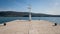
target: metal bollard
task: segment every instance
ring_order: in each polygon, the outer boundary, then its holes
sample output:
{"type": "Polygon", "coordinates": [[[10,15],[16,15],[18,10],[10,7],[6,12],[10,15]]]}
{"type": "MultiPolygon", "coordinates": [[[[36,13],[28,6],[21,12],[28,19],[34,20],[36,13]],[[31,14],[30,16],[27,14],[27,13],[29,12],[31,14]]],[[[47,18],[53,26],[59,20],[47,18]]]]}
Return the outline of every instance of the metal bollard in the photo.
{"type": "Polygon", "coordinates": [[[4,23],[4,26],[6,26],[6,23],[4,23]]]}

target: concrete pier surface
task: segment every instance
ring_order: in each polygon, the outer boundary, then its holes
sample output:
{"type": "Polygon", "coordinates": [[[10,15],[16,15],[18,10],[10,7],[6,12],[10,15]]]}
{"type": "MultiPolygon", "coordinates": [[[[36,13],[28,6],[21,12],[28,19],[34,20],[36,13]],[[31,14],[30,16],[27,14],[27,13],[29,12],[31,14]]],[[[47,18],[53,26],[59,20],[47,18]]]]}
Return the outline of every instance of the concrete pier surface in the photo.
{"type": "Polygon", "coordinates": [[[26,20],[13,20],[15,21],[8,22],[7,21],[6,26],[0,25],[0,34],[60,34],[60,25],[54,26],[53,27],[54,23],[48,21],[42,20],[34,20],[30,21],[26,20]]]}

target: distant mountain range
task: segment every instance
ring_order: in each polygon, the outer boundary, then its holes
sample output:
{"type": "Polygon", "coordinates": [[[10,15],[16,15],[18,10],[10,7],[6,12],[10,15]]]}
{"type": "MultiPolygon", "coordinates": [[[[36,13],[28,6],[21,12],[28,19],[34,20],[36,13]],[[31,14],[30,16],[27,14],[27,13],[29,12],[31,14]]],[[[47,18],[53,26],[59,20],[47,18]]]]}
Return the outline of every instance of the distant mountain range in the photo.
{"type": "MultiPolygon", "coordinates": [[[[22,12],[10,11],[0,11],[0,17],[29,17],[29,12],[22,12]]],[[[35,13],[31,13],[32,17],[60,17],[60,15],[51,15],[47,14],[35,13]]]]}

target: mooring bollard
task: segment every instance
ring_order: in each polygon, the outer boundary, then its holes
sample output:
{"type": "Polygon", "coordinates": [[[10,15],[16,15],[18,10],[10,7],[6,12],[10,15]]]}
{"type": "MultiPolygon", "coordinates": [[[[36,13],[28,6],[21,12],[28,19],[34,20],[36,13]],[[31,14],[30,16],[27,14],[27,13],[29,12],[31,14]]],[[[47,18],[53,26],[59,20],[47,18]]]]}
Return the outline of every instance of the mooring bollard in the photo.
{"type": "Polygon", "coordinates": [[[57,22],[56,24],[55,22],[53,26],[57,26],[57,22]]]}
{"type": "Polygon", "coordinates": [[[6,26],[6,23],[4,23],[4,26],[6,26]]]}
{"type": "Polygon", "coordinates": [[[55,23],[55,26],[57,26],[57,23],[55,23]]]}

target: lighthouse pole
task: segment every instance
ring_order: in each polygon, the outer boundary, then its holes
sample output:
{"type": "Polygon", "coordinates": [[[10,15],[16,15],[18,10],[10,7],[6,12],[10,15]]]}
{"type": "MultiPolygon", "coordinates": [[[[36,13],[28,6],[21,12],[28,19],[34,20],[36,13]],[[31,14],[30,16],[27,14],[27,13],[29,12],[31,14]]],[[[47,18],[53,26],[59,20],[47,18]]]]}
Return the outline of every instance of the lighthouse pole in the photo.
{"type": "Polygon", "coordinates": [[[30,4],[28,8],[29,10],[29,21],[33,20],[31,18],[31,6],[30,4]]]}

